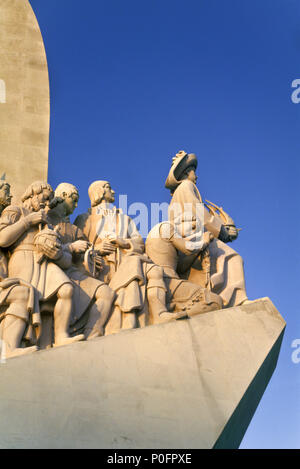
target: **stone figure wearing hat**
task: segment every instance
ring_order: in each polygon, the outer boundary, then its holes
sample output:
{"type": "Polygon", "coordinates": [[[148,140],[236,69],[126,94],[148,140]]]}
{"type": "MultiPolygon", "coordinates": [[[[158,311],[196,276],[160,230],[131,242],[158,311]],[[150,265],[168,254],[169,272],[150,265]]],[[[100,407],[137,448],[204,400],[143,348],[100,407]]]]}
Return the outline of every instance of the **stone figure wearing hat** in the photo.
{"type": "Polygon", "coordinates": [[[233,220],[228,216],[228,224],[220,217],[218,212],[212,209],[212,205],[204,204],[196,183],[197,158],[195,154],[189,154],[184,151],[180,151],[175,156],[164,186],[170,190],[172,198],[169,207],[169,220],[172,221],[181,212],[191,211],[197,218],[202,212],[205,230],[211,232],[215,238],[204,251],[197,257],[190,256],[190,263],[186,256],[182,256],[178,266],[182,277],[211,289],[211,291],[221,296],[225,307],[240,305],[248,300],[245,287],[243,261],[240,255],[227,244],[237,238],[238,231],[234,224],[233,220]],[[203,274],[208,262],[209,276],[203,274]]]}

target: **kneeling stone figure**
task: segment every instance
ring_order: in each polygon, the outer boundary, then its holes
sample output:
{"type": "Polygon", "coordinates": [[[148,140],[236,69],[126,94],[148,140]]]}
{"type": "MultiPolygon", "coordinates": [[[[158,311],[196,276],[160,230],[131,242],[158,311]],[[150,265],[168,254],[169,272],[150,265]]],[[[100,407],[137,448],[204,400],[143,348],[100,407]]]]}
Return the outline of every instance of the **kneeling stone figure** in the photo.
{"type": "Polygon", "coordinates": [[[197,255],[207,247],[213,238],[209,232],[203,233],[196,233],[198,241],[190,241],[195,237],[196,219],[192,214],[185,214],[184,219],[175,220],[174,223],[167,221],[158,224],[151,230],[146,240],[146,253],[154,262],[163,268],[164,276],[164,280],[167,287],[167,301],[168,309],[173,312],[159,315],[155,314],[152,320],[153,323],[160,322],[171,319],[177,319],[181,317],[194,315],[222,308],[222,301],[220,297],[209,290],[184,279],[180,278],[177,272],[179,255],[181,253],[188,256],[193,255],[197,255]]]}

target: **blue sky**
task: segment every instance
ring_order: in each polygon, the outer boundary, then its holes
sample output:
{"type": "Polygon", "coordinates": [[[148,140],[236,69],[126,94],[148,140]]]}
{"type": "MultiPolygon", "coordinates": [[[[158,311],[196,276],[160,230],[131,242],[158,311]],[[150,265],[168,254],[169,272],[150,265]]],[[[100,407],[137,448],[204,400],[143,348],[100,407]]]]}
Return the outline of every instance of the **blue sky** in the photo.
{"type": "Polygon", "coordinates": [[[243,440],[241,448],[300,448],[300,365],[292,362],[292,341],[300,337],[300,314],[297,295],[299,288],[299,205],[300,105],[292,102],[292,81],[300,77],[299,61],[300,47],[300,3],[296,0],[103,0],[30,0],[44,38],[50,76],[51,114],[49,161],[49,181],[54,187],[61,182],[73,182],[80,190],[80,201],[75,216],[85,211],[89,205],[87,188],[94,179],[108,179],[118,194],[127,194],[129,202],[169,202],[169,194],[164,185],[173,154],[182,149],[198,154],[198,188],[204,197],[224,207],[242,229],[239,239],[232,245],[244,258],[248,295],[250,299],[269,296],[288,323],[277,368],[243,440]]]}

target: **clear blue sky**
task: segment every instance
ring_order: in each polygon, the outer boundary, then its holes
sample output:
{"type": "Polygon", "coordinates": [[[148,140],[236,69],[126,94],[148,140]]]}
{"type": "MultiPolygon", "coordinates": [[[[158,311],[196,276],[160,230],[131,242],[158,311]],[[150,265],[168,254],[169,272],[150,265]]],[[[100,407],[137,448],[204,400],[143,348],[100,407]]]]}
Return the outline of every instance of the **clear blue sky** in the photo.
{"type": "Polygon", "coordinates": [[[117,193],[128,194],[128,202],[169,202],[169,194],[164,185],[172,157],[180,149],[198,154],[198,188],[204,197],[222,205],[243,229],[238,240],[232,246],[244,257],[248,294],[250,299],[269,296],[288,323],[277,368],[243,440],[241,448],[300,448],[300,365],[292,362],[292,340],[300,338],[299,277],[299,207],[300,105],[291,101],[292,81],[300,77],[300,0],[30,0],[44,37],[50,75],[51,115],[49,181],[54,187],[61,182],[72,182],[79,188],[81,197],[76,215],[85,211],[89,205],[87,188],[94,179],[108,179],[117,193]]]}

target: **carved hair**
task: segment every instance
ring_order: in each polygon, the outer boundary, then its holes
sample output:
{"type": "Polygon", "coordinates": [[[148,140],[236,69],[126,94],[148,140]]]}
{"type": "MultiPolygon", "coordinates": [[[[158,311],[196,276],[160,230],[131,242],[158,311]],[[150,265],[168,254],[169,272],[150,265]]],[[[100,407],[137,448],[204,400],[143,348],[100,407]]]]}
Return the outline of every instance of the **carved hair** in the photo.
{"type": "Polygon", "coordinates": [[[58,197],[64,198],[63,195],[70,196],[74,194],[79,195],[78,190],[73,184],[67,183],[60,183],[55,190],[55,196],[58,197]]]}
{"type": "Polygon", "coordinates": [[[9,183],[8,182],[4,180],[0,180],[0,189],[2,189],[2,187],[6,186],[11,187],[9,183]]]}
{"type": "Polygon", "coordinates": [[[89,197],[91,201],[91,206],[93,207],[97,205],[102,201],[104,194],[104,189],[105,185],[110,183],[108,181],[98,180],[100,181],[95,181],[89,186],[88,191],[89,197]]]}
{"type": "Polygon", "coordinates": [[[41,181],[37,181],[30,184],[23,195],[21,199],[22,201],[23,202],[30,198],[31,198],[35,195],[37,195],[41,193],[44,189],[46,189],[53,193],[53,190],[51,186],[47,183],[41,181]]]}

